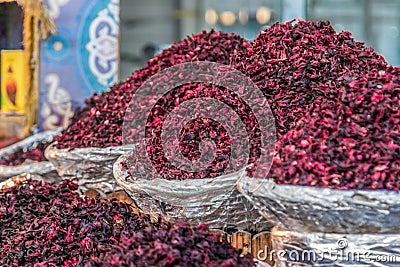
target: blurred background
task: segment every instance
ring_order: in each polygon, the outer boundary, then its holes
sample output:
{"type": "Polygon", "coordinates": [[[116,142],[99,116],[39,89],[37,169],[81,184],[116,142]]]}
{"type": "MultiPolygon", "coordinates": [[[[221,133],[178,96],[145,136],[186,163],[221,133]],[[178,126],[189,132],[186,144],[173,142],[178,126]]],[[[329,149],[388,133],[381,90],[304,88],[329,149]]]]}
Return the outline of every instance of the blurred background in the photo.
{"type": "Polygon", "coordinates": [[[253,40],[260,30],[264,29],[275,22],[288,21],[294,18],[300,18],[314,20],[329,20],[337,31],[346,30],[352,32],[356,39],[374,47],[378,51],[393,65],[400,65],[400,0],[232,0],[228,1],[214,0],[148,0],[144,1],[132,0],[120,0],[120,76],[123,80],[134,70],[142,66],[152,55],[175,41],[180,40],[191,34],[207,29],[213,28],[229,32],[237,32],[249,40],[253,40]]]}

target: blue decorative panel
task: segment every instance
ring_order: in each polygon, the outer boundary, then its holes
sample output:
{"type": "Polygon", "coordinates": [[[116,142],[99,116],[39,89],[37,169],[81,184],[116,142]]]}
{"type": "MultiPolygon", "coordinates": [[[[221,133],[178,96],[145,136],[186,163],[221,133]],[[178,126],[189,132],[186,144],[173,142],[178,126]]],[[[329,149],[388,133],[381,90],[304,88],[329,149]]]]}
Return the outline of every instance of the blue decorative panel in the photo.
{"type": "Polygon", "coordinates": [[[85,98],[89,97],[95,92],[101,92],[107,89],[112,83],[116,82],[118,70],[119,0],[47,0],[50,13],[57,23],[58,33],[43,43],[41,48],[40,83],[40,130],[47,130],[66,125],[71,117],[75,109],[83,105],[85,98]]]}

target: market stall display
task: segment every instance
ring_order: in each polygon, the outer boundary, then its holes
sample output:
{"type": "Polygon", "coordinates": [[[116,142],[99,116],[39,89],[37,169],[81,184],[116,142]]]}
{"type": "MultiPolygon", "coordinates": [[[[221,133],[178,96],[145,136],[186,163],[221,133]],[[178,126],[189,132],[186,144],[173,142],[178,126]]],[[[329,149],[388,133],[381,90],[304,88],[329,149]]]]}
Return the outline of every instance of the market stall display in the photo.
{"type": "MultiPolygon", "coordinates": [[[[310,112],[297,121],[296,125],[278,140],[274,160],[267,180],[242,179],[239,184],[239,189],[260,211],[266,219],[282,228],[280,233],[270,235],[276,247],[293,249],[297,247],[299,252],[310,250],[316,253],[323,248],[337,246],[335,238],[341,235],[349,238],[350,253],[355,253],[362,248],[373,258],[391,252],[393,266],[397,265],[400,257],[395,247],[398,242],[399,220],[399,203],[400,137],[400,119],[399,98],[400,92],[399,67],[388,67],[384,70],[374,70],[355,80],[351,80],[340,88],[337,94],[337,101],[333,103],[326,101],[312,107],[310,112]],[[378,247],[370,246],[378,240],[382,242],[378,247]]],[[[352,264],[341,258],[336,260],[303,262],[304,266],[348,266],[352,264]]],[[[277,260],[277,266],[290,266],[299,260],[277,260]]],[[[370,257],[358,261],[363,266],[369,266],[370,257]]]]}
{"type": "MultiPolygon", "coordinates": [[[[394,266],[399,263],[400,196],[400,68],[391,66],[374,50],[355,40],[349,32],[336,32],[329,22],[295,20],[285,23],[277,23],[262,31],[251,44],[235,34],[214,31],[204,32],[188,37],[164,50],[124,82],[114,85],[107,91],[89,98],[70,126],[61,132],[43,133],[0,151],[0,178],[27,172],[45,177],[56,172],[64,181],[59,185],[30,180],[19,182],[0,182],[0,249],[7,256],[0,259],[0,264],[82,266],[146,266],[254,266],[254,260],[245,253],[250,252],[254,258],[274,256],[276,266],[350,266],[354,260],[328,258],[323,260],[281,259],[269,253],[271,249],[297,253],[319,253],[331,248],[335,253],[368,251],[372,258],[390,254],[395,257],[394,266]],[[145,87],[169,89],[149,93],[137,98],[145,87]],[[243,136],[249,154],[242,154],[235,143],[241,143],[243,136]],[[135,208],[111,198],[125,192],[122,197],[135,208]],[[215,99],[209,107],[198,103],[198,99],[215,99]],[[206,167],[198,170],[193,163],[206,162],[206,167]],[[228,74],[209,72],[222,67],[228,74]],[[235,85],[239,90],[232,90],[229,85],[235,85]],[[83,194],[94,196],[84,199],[83,194]]],[[[368,267],[369,257],[356,261],[368,267]]]]}
{"type": "Polygon", "coordinates": [[[399,68],[390,67],[385,71],[373,72],[358,80],[351,82],[343,90],[338,103],[334,106],[321,106],[321,110],[312,113],[301,120],[295,129],[289,131],[277,144],[277,154],[268,177],[274,182],[260,182],[250,179],[243,179],[240,188],[269,219],[290,229],[340,233],[394,233],[399,231],[398,210],[399,203],[400,147],[400,116],[399,101],[400,91],[399,68]],[[284,196],[280,193],[288,191],[284,196]]]}
{"type": "MultiPolygon", "coordinates": [[[[242,230],[258,233],[270,229],[270,225],[264,222],[261,217],[236,190],[236,181],[245,173],[247,165],[253,163],[260,169],[265,165],[262,160],[255,162],[261,149],[254,149],[257,142],[263,141],[265,154],[273,153],[273,145],[268,146],[268,141],[273,144],[274,137],[273,118],[260,91],[259,97],[251,98],[247,95],[257,96],[257,92],[248,78],[235,69],[208,62],[178,65],[160,72],[146,81],[145,85],[139,89],[145,91],[144,98],[154,98],[148,101],[136,100],[137,95],[131,100],[134,102],[126,113],[123,128],[124,142],[130,143],[130,138],[136,139],[132,152],[124,160],[124,155],[115,166],[115,177],[119,185],[125,189],[139,202],[138,206],[146,212],[160,213],[174,220],[183,219],[193,224],[204,222],[211,227],[227,231],[242,230]],[[169,161],[167,150],[175,148],[176,141],[180,143],[178,148],[188,158],[194,161],[200,158],[204,152],[211,152],[212,147],[202,144],[201,139],[211,139],[216,148],[215,158],[210,158],[210,165],[203,164],[196,170],[189,171],[183,167],[184,161],[169,161]],[[195,79],[206,76],[216,81],[212,85],[208,83],[202,84],[198,82],[177,87],[171,84],[183,77],[195,79]],[[215,103],[204,108],[202,102],[195,102],[202,98],[218,100],[224,103],[225,107],[220,107],[215,103]],[[176,88],[165,93],[152,93],[153,85],[165,88],[176,88]],[[171,111],[178,111],[179,115],[171,116],[178,121],[168,126],[167,121],[171,111]],[[229,128],[234,124],[239,125],[242,118],[246,133],[243,128],[236,130],[229,128]],[[247,140],[250,148],[245,147],[244,153],[239,152],[240,148],[247,140]],[[183,106],[190,101],[194,104],[189,109],[183,106]],[[259,131],[265,131],[264,135],[270,139],[261,137],[259,131]],[[261,116],[254,111],[263,109],[261,116]],[[266,123],[261,123],[257,118],[265,119],[266,123]],[[162,82],[168,77],[168,84],[162,82]],[[233,116],[235,112],[239,113],[237,117],[233,116]],[[245,134],[238,134],[241,129],[245,134]],[[140,103],[150,103],[144,106],[140,103]],[[253,127],[260,124],[263,127],[253,127]],[[270,129],[270,136],[266,135],[270,129]]],[[[200,80],[207,82],[213,82],[212,80],[200,80]]]]}
{"type": "Polygon", "coordinates": [[[81,114],[79,119],[73,123],[59,136],[55,137],[56,143],[46,151],[46,156],[56,167],[62,177],[76,177],[83,181],[81,185],[82,191],[91,188],[97,189],[105,193],[120,189],[116,184],[112,172],[112,167],[118,157],[129,151],[129,147],[122,146],[122,129],[125,112],[133,95],[144,81],[159,71],[180,63],[206,60],[225,64],[229,64],[231,56],[237,54],[239,50],[247,48],[248,44],[244,39],[237,35],[211,31],[201,33],[188,37],[182,41],[174,44],[169,48],[165,49],[148,63],[144,68],[137,71],[123,83],[113,86],[107,91],[99,95],[95,94],[86,102],[92,107],[81,114]],[[107,180],[97,181],[92,177],[100,177],[107,180]]]}
{"type": "MultiPolygon", "coordinates": [[[[297,124],[299,117],[304,116],[323,103],[330,105],[337,103],[343,86],[371,70],[383,70],[386,66],[385,60],[373,50],[354,40],[349,32],[337,33],[329,23],[321,22],[295,21],[282,24],[278,23],[259,35],[246,51],[237,54],[232,62],[237,68],[248,75],[259,87],[270,104],[277,127],[278,140],[285,137],[287,132],[297,124]],[[363,60],[355,60],[356,56],[363,60]]],[[[225,226],[243,228],[243,222],[248,222],[246,228],[254,230],[256,226],[248,226],[254,219],[250,220],[252,208],[240,207],[241,203],[246,206],[246,202],[234,194],[234,190],[225,189],[233,198],[237,197],[233,205],[250,217],[244,219],[238,214],[230,212],[232,218],[226,217],[223,209],[216,212],[212,221],[208,216],[214,211],[208,206],[221,207],[204,202],[185,201],[183,197],[177,202],[181,193],[192,184],[200,192],[197,200],[205,198],[211,202],[218,198],[216,193],[204,191],[207,183],[214,184],[208,180],[202,181],[196,180],[206,178],[217,183],[219,178],[218,173],[223,174],[227,164],[232,158],[230,147],[234,137],[227,135],[221,127],[210,122],[198,121],[186,125],[180,136],[179,148],[186,157],[193,160],[199,157],[199,143],[213,133],[218,137],[213,140],[219,152],[213,162],[211,170],[207,169],[201,172],[186,172],[171,164],[164,154],[165,145],[161,140],[162,129],[169,112],[176,109],[184,102],[196,97],[213,97],[227,104],[233,110],[241,115],[241,119],[251,127],[246,128],[250,141],[251,150],[248,164],[254,164],[247,174],[252,177],[252,172],[257,166],[257,159],[260,155],[260,129],[252,110],[240,98],[233,96],[230,90],[222,90],[216,86],[195,84],[194,86],[186,85],[170,91],[155,105],[147,119],[146,130],[146,147],[152,165],[156,167],[151,181],[144,178],[151,171],[144,166],[146,175],[132,173],[132,167],[139,169],[140,162],[130,162],[130,158],[136,161],[137,155],[128,156],[123,163],[128,173],[115,175],[118,182],[141,202],[141,208],[156,211],[177,218],[182,215],[186,220],[206,218],[211,225],[219,227],[225,226]],[[207,209],[207,216],[203,213],[190,215],[185,209],[198,212],[207,209]],[[137,193],[145,195],[145,201],[139,199],[137,193]],[[186,183],[179,180],[192,180],[186,183]]],[[[226,211],[230,209],[229,201],[221,202],[226,211]]],[[[174,78],[174,70],[165,74],[170,80],[174,78]]],[[[149,84],[160,84],[155,79],[151,77],[149,84]]],[[[115,169],[119,170],[124,168],[116,164],[115,169]]],[[[127,116],[141,116],[138,114],[132,115],[127,112],[127,116]]],[[[128,130],[137,133],[141,129],[128,130]]],[[[264,130],[261,134],[268,134],[264,130]]]]}
{"type": "Polygon", "coordinates": [[[40,175],[48,182],[56,182],[61,180],[54,167],[50,162],[45,159],[44,154],[46,148],[52,141],[54,136],[60,133],[62,129],[56,129],[56,130],[44,132],[31,136],[21,141],[0,150],[0,180],[4,180],[11,177],[25,173],[40,175]]]}
{"type": "Polygon", "coordinates": [[[78,186],[72,181],[67,180],[59,185],[52,185],[34,180],[27,180],[16,185],[0,191],[0,245],[3,257],[0,258],[0,264],[6,266],[14,265],[35,266],[51,265],[64,266],[198,266],[256,266],[250,255],[240,257],[240,250],[235,249],[225,242],[220,240],[220,236],[210,232],[205,224],[194,227],[182,222],[174,224],[167,223],[160,220],[152,222],[149,216],[137,215],[132,212],[129,206],[115,200],[107,201],[102,201],[95,199],[84,198],[75,192],[78,186]]]}

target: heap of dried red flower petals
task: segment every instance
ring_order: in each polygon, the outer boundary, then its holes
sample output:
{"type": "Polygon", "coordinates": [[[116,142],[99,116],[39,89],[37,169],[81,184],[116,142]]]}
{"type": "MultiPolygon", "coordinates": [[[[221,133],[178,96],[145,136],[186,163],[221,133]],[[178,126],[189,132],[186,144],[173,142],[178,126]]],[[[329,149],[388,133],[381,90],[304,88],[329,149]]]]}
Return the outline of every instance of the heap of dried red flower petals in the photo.
{"type": "Polygon", "coordinates": [[[0,160],[0,165],[12,166],[16,166],[24,164],[26,160],[38,162],[46,161],[46,159],[44,155],[44,152],[47,147],[50,143],[46,142],[42,142],[40,143],[39,143],[34,147],[26,149],[21,149],[15,152],[0,160]]]}
{"type": "MultiPolygon", "coordinates": [[[[129,102],[136,90],[148,78],[159,71],[180,63],[200,60],[204,60],[233,65],[251,78],[262,91],[268,100],[274,114],[279,138],[296,125],[297,121],[308,113],[311,106],[323,103],[336,104],[340,93],[345,84],[371,71],[386,69],[387,62],[373,50],[354,40],[349,32],[338,33],[326,22],[299,21],[295,23],[276,24],[260,34],[251,46],[237,35],[218,32],[203,33],[192,36],[164,51],[146,64],[145,68],[136,72],[124,83],[99,96],[95,95],[89,102],[93,105],[83,114],[81,119],[68,128],[61,136],[55,138],[58,143],[58,148],[95,147],[122,145],[122,125],[129,102]]],[[[212,120],[192,121],[181,130],[179,147],[183,155],[193,161],[200,157],[199,142],[206,137],[212,139],[218,151],[210,168],[196,173],[183,171],[169,162],[163,151],[161,140],[162,126],[169,112],[187,100],[200,97],[211,97],[226,103],[237,113],[245,111],[238,115],[245,125],[251,147],[251,153],[248,163],[252,163],[256,166],[260,151],[260,132],[257,128],[257,122],[247,104],[228,90],[211,85],[195,83],[182,86],[167,93],[154,107],[146,125],[147,149],[152,164],[160,175],[166,179],[186,179],[215,177],[223,173],[235,151],[231,151],[232,136],[228,135],[225,128],[212,120]]]]}
{"type": "Polygon", "coordinates": [[[42,183],[38,181],[31,181],[0,191],[0,266],[7,266],[187,266],[255,266],[251,255],[240,257],[240,250],[235,249],[228,244],[219,240],[219,236],[210,232],[205,225],[191,227],[184,223],[169,224],[160,221],[152,223],[148,216],[139,216],[132,213],[130,207],[115,200],[107,202],[102,202],[98,199],[84,199],[75,192],[77,185],[70,181],[66,181],[62,184],[57,186],[42,183]]]}
{"type": "Polygon", "coordinates": [[[100,95],[95,94],[89,99],[85,103],[91,107],[86,109],[80,114],[80,118],[75,122],[59,136],[54,139],[58,142],[57,148],[68,148],[105,147],[122,145],[122,126],[126,109],[134,93],[142,84],[147,79],[162,70],[181,63],[197,61],[209,61],[229,65],[232,57],[249,47],[248,42],[238,35],[215,31],[209,31],[190,36],[180,42],[174,44],[169,48],[164,50],[158,55],[149,61],[144,68],[137,71],[123,83],[113,86],[110,91],[105,92],[100,95]]]}
{"type": "MultiPolygon", "coordinates": [[[[240,163],[247,159],[239,159],[232,150],[231,145],[235,136],[230,136],[222,123],[206,117],[190,120],[188,124],[182,129],[174,125],[167,129],[169,134],[175,133],[179,138],[179,148],[182,154],[190,160],[195,160],[199,159],[201,155],[200,146],[201,141],[207,139],[212,140],[216,149],[215,157],[209,167],[197,172],[190,172],[183,170],[170,162],[163,151],[166,147],[161,138],[164,122],[171,111],[183,111],[179,114],[186,114],[187,110],[183,108],[181,110],[180,105],[186,101],[198,98],[212,98],[222,102],[237,114],[238,118],[232,118],[232,123],[240,118],[247,132],[250,148],[249,163],[256,163],[260,153],[260,132],[257,121],[254,114],[248,105],[231,90],[210,84],[201,83],[187,84],[169,91],[167,94],[154,105],[146,125],[146,136],[147,152],[157,173],[153,173],[154,178],[161,176],[165,179],[173,180],[197,179],[215,177],[222,175],[234,156],[240,163]]],[[[128,158],[129,166],[136,166],[141,163],[136,161],[136,157],[128,158]]],[[[134,114],[127,113],[127,115],[134,116],[134,114]]],[[[142,169],[146,166],[140,166],[142,169]]]]}
{"type": "MultiPolygon", "coordinates": [[[[371,48],[366,48],[361,42],[356,42],[348,32],[336,33],[332,26],[325,22],[298,21],[297,23],[276,24],[259,35],[247,52],[247,56],[240,53],[235,56],[233,65],[250,77],[262,91],[269,102],[275,116],[278,138],[285,134],[288,130],[295,126],[297,121],[308,112],[311,107],[326,102],[333,105],[338,102],[339,95],[344,85],[354,79],[362,76],[370,70],[381,70],[386,68],[387,62],[371,48]]],[[[257,122],[251,111],[240,107],[248,103],[243,103],[228,90],[223,90],[215,86],[200,85],[186,86],[168,93],[161,103],[153,109],[153,113],[150,115],[146,133],[151,136],[147,150],[153,165],[161,176],[166,179],[187,179],[211,177],[215,177],[223,173],[233,153],[230,146],[232,136],[227,136],[223,129],[215,125],[214,130],[211,126],[203,127],[198,122],[194,122],[182,131],[180,142],[180,148],[183,154],[192,161],[200,156],[198,144],[202,138],[209,138],[209,133],[214,133],[221,138],[213,140],[220,153],[216,155],[211,167],[201,172],[191,173],[183,171],[171,164],[164,155],[161,140],[161,127],[169,111],[188,99],[207,96],[215,98],[228,104],[236,113],[241,110],[247,110],[240,118],[245,124],[248,133],[251,146],[251,154],[248,163],[254,163],[253,171],[257,166],[257,160],[259,156],[260,143],[258,138],[257,122]],[[221,96],[219,91],[226,95],[221,96]]]]}
{"type": "Polygon", "coordinates": [[[349,32],[336,33],[329,22],[314,22],[300,21],[275,24],[259,34],[252,44],[245,57],[237,57],[235,67],[250,77],[257,86],[261,89],[268,100],[275,117],[278,137],[284,134],[296,125],[297,121],[305,115],[309,106],[314,103],[318,104],[322,101],[332,100],[332,103],[337,102],[338,93],[343,86],[352,80],[361,77],[370,71],[377,70],[384,70],[387,64],[383,57],[378,54],[371,48],[365,47],[363,43],[356,42],[349,32]]]}
{"type": "Polygon", "coordinates": [[[338,104],[334,105],[325,104],[315,108],[311,115],[301,119],[296,128],[290,131],[278,142],[277,153],[269,177],[274,179],[279,184],[303,185],[341,189],[379,189],[400,190],[400,68],[389,68],[385,71],[373,72],[356,81],[351,82],[345,89],[338,104]]]}

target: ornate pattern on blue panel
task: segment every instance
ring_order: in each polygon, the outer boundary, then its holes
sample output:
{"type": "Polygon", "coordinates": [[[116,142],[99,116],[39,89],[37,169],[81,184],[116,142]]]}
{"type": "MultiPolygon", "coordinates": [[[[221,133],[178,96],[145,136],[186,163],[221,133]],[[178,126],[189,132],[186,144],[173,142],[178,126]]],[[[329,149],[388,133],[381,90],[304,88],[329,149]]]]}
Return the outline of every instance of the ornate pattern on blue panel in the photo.
{"type": "Polygon", "coordinates": [[[119,6],[117,0],[109,1],[98,1],[87,8],[84,15],[85,19],[80,26],[78,37],[77,59],[81,74],[87,86],[93,91],[102,91],[115,81],[118,64],[118,41],[119,29],[118,25],[119,21],[119,6]]]}

